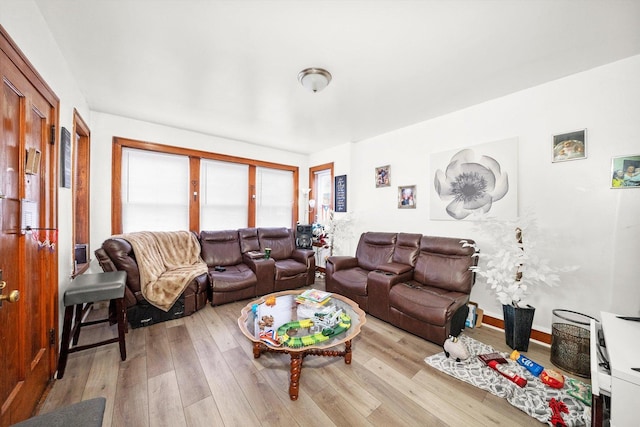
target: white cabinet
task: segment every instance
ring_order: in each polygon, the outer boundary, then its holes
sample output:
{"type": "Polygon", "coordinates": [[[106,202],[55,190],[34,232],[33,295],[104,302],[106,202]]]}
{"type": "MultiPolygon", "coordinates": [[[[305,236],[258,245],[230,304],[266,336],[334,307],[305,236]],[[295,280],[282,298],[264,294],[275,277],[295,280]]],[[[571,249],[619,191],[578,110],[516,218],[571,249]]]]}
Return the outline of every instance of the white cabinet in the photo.
{"type": "MultiPolygon", "coordinates": [[[[609,359],[610,375],[610,394],[611,398],[610,409],[610,425],[616,427],[636,426],[640,417],[640,373],[631,368],[640,368],[640,322],[620,319],[615,314],[602,312],[602,329],[609,359]]],[[[598,345],[592,339],[591,346],[598,345]]],[[[596,387],[593,394],[598,393],[596,387]]],[[[606,391],[607,385],[602,390],[606,391]]],[[[592,370],[592,382],[594,374],[592,370]]]]}

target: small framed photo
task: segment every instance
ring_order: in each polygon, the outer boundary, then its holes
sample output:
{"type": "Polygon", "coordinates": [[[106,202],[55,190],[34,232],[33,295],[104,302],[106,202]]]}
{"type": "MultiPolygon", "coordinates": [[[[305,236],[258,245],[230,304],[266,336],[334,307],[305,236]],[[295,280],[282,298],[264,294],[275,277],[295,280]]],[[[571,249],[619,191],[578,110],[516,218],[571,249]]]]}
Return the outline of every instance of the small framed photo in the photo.
{"type": "Polygon", "coordinates": [[[403,209],[412,209],[416,207],[416,188],[415,184],[410,186],[398,186],[398,208],[403,209]]]}
{"type": "Polygon", "coordinates": [[[375,169],[375,176],[376,188],[385,187],[390,187],[390,165],[385,166],[377,167],[375,169]]]}
{"type": "Polygon", "coordinates": [[[611,188],[640,188],[640,154],[637,155],[614,157],[611,164],[611,188]]]}
{"type": "Polygon", "coordinates": [[[559,162],[571,160],[586,159],[586,129],[582,129],[553,136],[553,155],[552,162],[559,162]]]}

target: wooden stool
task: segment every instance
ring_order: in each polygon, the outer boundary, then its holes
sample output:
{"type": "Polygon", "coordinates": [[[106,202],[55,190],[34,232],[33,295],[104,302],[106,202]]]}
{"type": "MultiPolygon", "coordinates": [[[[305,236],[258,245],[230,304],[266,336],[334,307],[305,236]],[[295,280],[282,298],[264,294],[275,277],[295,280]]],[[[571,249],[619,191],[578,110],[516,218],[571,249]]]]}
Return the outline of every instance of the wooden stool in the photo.
{"type": "Polygon", "coordinates": [[[64,294],[65,314],[57,373],[58,380],[63,377],[66,366],[68,354],[112,343],[119,342],[121,360],[126,360],[125,334],[127,330],[126,310],[124,300],[124,294],[126,283],[126,272],[121,271],[93,274],[84,274],[76,277],[64,294]],[[115,306],[118,329],[118,337],[90,344],[75,347],[78,341],[81,327],[110,321],[108,317],[103,319],[85,322],[82,321],[84,315],[94,303],[107,300],[115,306]],[[70,348],[72,336],[74,348],[70,348]]]}

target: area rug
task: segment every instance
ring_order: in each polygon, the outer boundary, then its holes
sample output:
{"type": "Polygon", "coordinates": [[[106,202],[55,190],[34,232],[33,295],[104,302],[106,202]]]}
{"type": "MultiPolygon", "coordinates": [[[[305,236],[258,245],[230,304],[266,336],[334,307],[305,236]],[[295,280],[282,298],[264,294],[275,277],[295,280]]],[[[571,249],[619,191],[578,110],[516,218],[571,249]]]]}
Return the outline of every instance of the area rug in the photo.
{"type": "MultiPolygon", "coordinates": [[[[465,361],[457,362],[451,358],[447,358],[443,352],[425,358],[426,363],[439,370],[458,379],[505,399],[511,404],[543,423],[556,425],[551,423],[553,412],[549,405],[552,398],[565,404],[568,412],[562,414],[562,419],[567,426],[589,426],[591,421],[591,408],[570,394],[569,378],[565,376],[565,384],[563,389],[555,389],[548,386],[515,361],[509,359],[509,354],[499,352],[508,362],[508,368],[528,380],[527,385],[520,387],[500,375],[481,361],[476,355],[497,352],[491,347],[461,333],[459,338],[469,351],[471,357],[465,361]]],[[[583,383],[576,381],[579,385],[583,383]]]]}

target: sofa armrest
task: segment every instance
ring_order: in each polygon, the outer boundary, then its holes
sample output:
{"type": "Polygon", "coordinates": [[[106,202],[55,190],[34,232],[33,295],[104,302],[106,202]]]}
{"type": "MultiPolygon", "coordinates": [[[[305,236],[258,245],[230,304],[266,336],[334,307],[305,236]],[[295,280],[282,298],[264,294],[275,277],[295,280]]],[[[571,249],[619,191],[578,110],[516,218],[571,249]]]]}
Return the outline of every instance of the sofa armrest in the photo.
{"type": "Polygon", "coordinates": [[[395,274],[391,272],[386,272],[379,270],[375,270],[369,273],[367,279],[369,313],[374,316],[386,321],[390,321],[389,308],[390,310],[390,303],[389,296],[391,288],[398,283],[403,283],[412,279],[413,273],[411,269],[399,274],[395,274]]]}
{"type": "Polygon", "coordinates": [[[309,249],[300,249],[298,248],[293,250],[291,254],[291,258],[295,260],[308,266],[309,266],[309,260],[310,258],[315,260],[314,255],[315,257],[315,253],[313,250],[309,249]]]}
{"type": "Polygon", "coordinates": [[[331,256],[327,259],[326,263],[332,265],[332,271],[338,271],[346,269],[358,267],[358,263],[357,258],[349,256],[331,256]]]}
{"type": "Polygon", "coordinates": [[[391,273],[397,275],[409,272],[413,270],[412,266],[395,262],[381,264],[375,269],[387,273],[391,273]]]}
{"type": "Polygon", "coordinates": [[[271,258],[267,259],[263,258],[253,258],[248,254],[243,254],[243,263],[245,264],[253,271],[257,278],[256,293],[256,297],[274,292],[275,286],[275,260],[271,258]]]}

